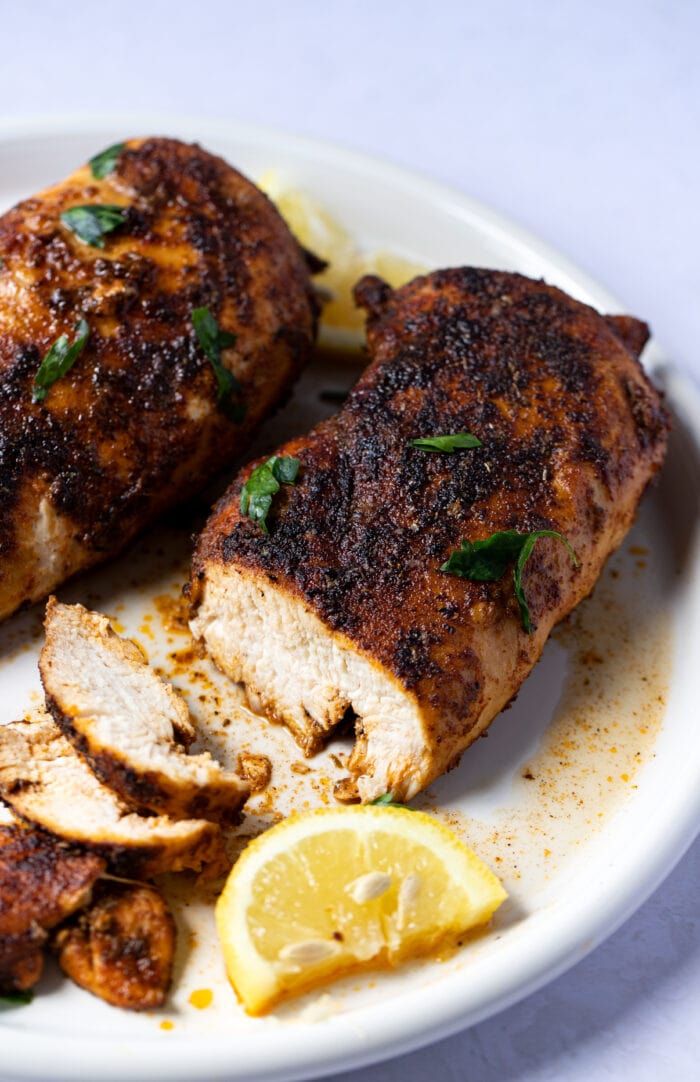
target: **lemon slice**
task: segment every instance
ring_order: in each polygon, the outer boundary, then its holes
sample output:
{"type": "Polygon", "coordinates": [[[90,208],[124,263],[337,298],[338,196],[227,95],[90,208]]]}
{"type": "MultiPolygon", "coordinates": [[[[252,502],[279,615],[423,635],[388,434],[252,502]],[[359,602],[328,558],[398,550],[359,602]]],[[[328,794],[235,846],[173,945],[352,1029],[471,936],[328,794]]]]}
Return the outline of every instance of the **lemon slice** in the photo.
{"type": "Polygon", "coordinates": [[[319,204],[304,193],[289,187],[277,170],[267,170],[257,183],[275,204],[294,235],[301,244],[329,263],[329,267],[314,278],[315,284],[329,295],[321,316],[321,333],[327,344],[350,347],[361,343],[366,313],[355,307],[351,289],[364,274],[376,273],[395,288],[426,271],[426,267],[397,254],[384,251],[365,253],[358,248],[350,233],[319,204]]]}
{"type": "Polygon", "coordinates": [[[249,1014],[262,1014],[284,997],[308,989],[358,967],[391,966],[457,940],[466,931],[487,921],[507,896],[496,876],[449,830],[424,813],[395,807],[346,806],[293,815],[253,841],[236,863],[216,907],[216,920],[229,978],[249,1014]]]}

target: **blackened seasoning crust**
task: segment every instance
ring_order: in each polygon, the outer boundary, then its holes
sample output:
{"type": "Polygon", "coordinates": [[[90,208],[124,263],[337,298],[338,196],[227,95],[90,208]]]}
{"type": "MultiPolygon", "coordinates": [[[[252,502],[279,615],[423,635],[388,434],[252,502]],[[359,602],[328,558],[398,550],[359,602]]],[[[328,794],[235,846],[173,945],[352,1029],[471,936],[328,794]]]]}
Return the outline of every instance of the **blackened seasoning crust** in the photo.
{"type": "Polygon", "coordinates": [[[47,932],[89,901],[94,883],[105,869],[105,862],[99,856],[68,847],[49,835],[15,825],[0,825],[0,995],[30,989],[40,977],[43,966],[42,948],[47,939],[47,932]]]}
{"type": "Polygon", "coordinates": [[[153,887],[142,884],[110,884],[99,886],[95,903],[66,927],[59,930],[55,942],[61,967],[76,983],[114,1006],[136,1010],[153,1009],[163,1005],[171,981],[176,939],[175,922],[165,900],[153,887]]]}
{"type": "Polygon", "coordinates": [[[262,420],[283,401],[309,355],[315,334],[316,308],[305,258],[277,211],[259,190],[217,156],[171,139],[129,140],[108,177],[95,181],[87,165],[60,184],[14,207],[0,221],[0,619],[26,601],[37,600],[69,575],[122,549],[137,531],[170,506],[185,499],[245,448],[262,420]],[[222,328],[238,337],[222,359],[242,385],[234,400],[247,411],[238,424],[217,404],[217,381],[211,362],[196,341],[190,315],[196,307],[208,307],[222,328]],[[72,336],[81,317],[90,325],[89,339],[73,368],[50,388],[44,402],[32,403],[32,383],[42,360],[60,335],[72,336]],[[60,220],[62,211],[81,204],[114,204],[125,207],[125,222],[104,238],[104,249],[88,246],[60,220]]]}
{"type": "Polygon", "coordinates": [[[108,787],[102,784],[45,711],[36,709],[28,719],[0,726],[0,796],[18,817],[65,841],[84,847],[106,859],[112,871],[119,875],[144,876],[187,868],[199,870],[203,863],[222,860],[222,850],[218,827],[209,821],[186,819],[176,821],[166,816],[143,816],[136,814],[134,806],[122,800],[108,787]]]}
{"type": "Polygon", "coordinates": [[[247,683],[275,717],[286,722],[308,752],[318,747],[349,705],[362,720],[350,767],[365,799],[387,790],[409,796],[446,768],[508,702],[538,657],[551,627],[591,590],[605,560],[630,527],[641,492],[664,458],[667,415],[635,356],[648,335],[643,324],[628,317],[605,318],[557,289],[518,275],[465,268],[434,272],[394,292],[374,277],[361,280],[355,296],[369,311],[367,338],[372,362],[337,415],[277,451],[302,460],[295,486],[284,486],[269,515],[269,538],[237,510],[240,489],[256,462],[244,470],[215,510],[197,546],[192,590],[199,609],[193,625],[224,670],[247,683]],[[559,531],[572,543],[581,564],[576,568],[562,543],[541,539],[526,566],[523,580],[534,629],[530,636],[522,629],[511,574],[494,583],[474,583],[440,572],[440,566],[465,537],[475,541],[507,529],[559,531]],[[479,437],[483,447],[454,454],[429,454],[410,445],[415,437],[468,431],[479,437]],[[256,639],[230,642],[232,612],[259,614],[256,639]],[[376,680],[376,693],[359,707],[357,686],[376,680]],[[306,666],[297,642],[307,642],[306,666]]]}

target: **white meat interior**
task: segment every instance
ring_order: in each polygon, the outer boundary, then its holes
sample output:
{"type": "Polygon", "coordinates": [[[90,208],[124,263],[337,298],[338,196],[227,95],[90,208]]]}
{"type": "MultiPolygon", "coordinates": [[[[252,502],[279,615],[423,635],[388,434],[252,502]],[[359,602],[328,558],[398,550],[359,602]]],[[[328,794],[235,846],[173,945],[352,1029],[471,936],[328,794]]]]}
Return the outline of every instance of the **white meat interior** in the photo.
{"type": "Polygon", "coordinates": [[[389,673],[363,655],[340,634],[331,632],[300,600],[264,579],[231,566],[210,565],[202,599],[191,628],[195,638],[201,638],[220,669],[235,680],[244,682],[251,698],[278,720],[288,725],[301,745],[315,751],[327,733],[341,720],[349,707],[357,716],[357,742],[349,764],[361,798],[366,801],[390,791],[400,779],[404,799],[409,799],[421,789],[429,758],[418,703],[389,673]],[[371,776],[363,770],[364,761],[371,765],[371,776]]]}

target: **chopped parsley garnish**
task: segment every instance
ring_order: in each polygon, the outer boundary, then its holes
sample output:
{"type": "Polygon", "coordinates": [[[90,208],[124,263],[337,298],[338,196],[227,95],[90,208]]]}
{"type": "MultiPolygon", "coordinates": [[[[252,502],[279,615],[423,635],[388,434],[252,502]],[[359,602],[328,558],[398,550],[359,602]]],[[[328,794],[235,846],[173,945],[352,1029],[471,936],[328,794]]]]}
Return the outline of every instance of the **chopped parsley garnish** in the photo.
{"type": "Polygon", "coordinates": [[[478,448],[483,444],[477,437],[469,433],[459,433],[451,435],[443,435],[431,437],[423,437],[411,440],[411,445],[419,449],[435,453],[453,453],[457,450],[478,448]]]}
{"type": "Polygon", "coordinates": [[[280,489],[282,483],[293,484],[297,476],[300,463],[299,459],[289,456],[275,456],[270,458],[263,464],[255,469],[241,490],[240,503],[240,512],[258,523],[265,534],[269,533],[266,518],[271,506],[273,497],[280,489]]]}
{"type": "Polygon", "coordinates": [[[237,335],[220,329],[217,321],[207,306],[192,310],[191,318],[198,342],[211,362],[217,381],[217,405],[234,421],[241,422],[247,409],[243,404],[231,402],[232,396],[240,389],[240,385],[234,374],[221,363],[221,351],[231,347],[237,342],[237,335]]]}
{"type": "Polygon", "coordinates": [[[89,160],[89,165],[94,179],[102,179],[113,172],[118,158],[121,153],[125,148],[124,142],[112,145],[89,160]]]}
{"type": "Polygon", "coordinates": [[[60,214],[61,221],[83,242],[93,247],[104,248],[103,236],[123,225],[125,218],[125,208],[120,206],[105,204],[92,204],[72,207],[60,214]]]}
{"type": "Polygon", "coordinates": [[[33,999],[33,992],[30,988],[29,990],[17,990],[0,993],[0,1005],[4,1004],[11,1005],[25,1005],[31,1003],[33,999]]]}
{"type": "Polygon", "coordinates": [[[77,360],[85,346],[89,335],[89,328],[86,320],[82,319],[74,327],[76,336],[71,344],[67,335],[61,335],[53,344],[44,358],[35,376],[32,393],[32,401],[36,403],[44,400],[50,387],[59,379],[67,373],[77,360]]]}
{"type": "Polygon", "coordinates": [[[479,541],[462,540],[460,549],[454,551],[442,566],[440,570],[477,582],[497,581],[502,577],[510,564],[514,563],[514,588],[520,611],[523,629],[529,634],[532,629],[529,609],[522,583],[522,573],[538,539],[546,536],[560,540],[567,548],[575,566],[580,565],[575,553],[567,540],[557,531],[541,530],[524,533],[513,530],[496,532],[486,539],[479,541]]]}
{"type": "Polygon", "coordinates": [[[393,793],[388,792],[368,802],[371,805],[378,806],[402,808],[409,810],[414,810],[407,805],[396,801],[394,799],[393,793]]]}

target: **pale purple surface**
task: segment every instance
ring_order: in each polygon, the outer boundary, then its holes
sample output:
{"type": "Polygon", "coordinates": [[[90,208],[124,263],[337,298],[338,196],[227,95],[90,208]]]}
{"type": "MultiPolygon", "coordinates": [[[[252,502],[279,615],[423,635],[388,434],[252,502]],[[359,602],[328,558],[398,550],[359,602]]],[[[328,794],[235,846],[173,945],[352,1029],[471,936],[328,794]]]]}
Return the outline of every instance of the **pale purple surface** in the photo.
{"type": "MultiPolygon", "coordinates": [[[[331,2],[199,3],[124,1],[115,6],[74,1],[71,5],[35,0],[30,4],[2,4],[1,100],[5,117],[84,111],[157,111],[232,118],[325,138],[423,171],[491,204],[561,250],[626,301],[630,311],[647,319],[672,358],[700,378],[700,63],[700,6],[692,0],[558,2],[424,3],[331,2]]],[[[696,842],[668,880],[622,929],[566,975],[508,1010],[462,1034],[397,1060],[338,1076],[345,1082],[464,1082],[607,1082],[630,1077],[635,1082],[682,1082],[700,1077],[698,1002],[700,998],[700,842],[696,842]]]]}

